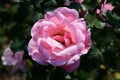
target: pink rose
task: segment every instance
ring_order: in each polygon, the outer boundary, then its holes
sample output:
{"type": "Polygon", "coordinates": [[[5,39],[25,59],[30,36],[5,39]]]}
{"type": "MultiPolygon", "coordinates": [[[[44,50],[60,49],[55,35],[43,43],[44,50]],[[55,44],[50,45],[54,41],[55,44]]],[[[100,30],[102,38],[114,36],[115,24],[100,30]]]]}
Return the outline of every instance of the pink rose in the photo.
{"type": "Polygon", "coordinates": [[[11,72],[13,73],[17,70],[19,69],[24,72],[25,70],[25,62],[26,61],[22,60],[24,52],[23,54],[23,51],[19,51],[15,53],[13,53],[13,52],[9,47],[5,49],[2,57],[1,58],[3,62],[3,65],[8,66],[12,66],[12,71],[11,72]]]}
{"type": "Polygon", "coordinates": [[[66,70],[67,72],[71,72],[79,66],[80,59],[81,55],[86,54],[89,50],[91,46],[90,31],[91,30],[86,28],[86,23],[83,18],[79,19],[79,17],[78,12],[74,9],[69,9],[66,7],[61,7],[51,12],[47,12],[44,17],[44,19],[40,19],[40,20],[36,22],[31,30],[32,39],[30,41],[28,45],[28,50],[29,54],[32,58],[32,59],[40,64],[45,65],[51,64],[51,65],[55,66],[59,66],[66,70]]]}

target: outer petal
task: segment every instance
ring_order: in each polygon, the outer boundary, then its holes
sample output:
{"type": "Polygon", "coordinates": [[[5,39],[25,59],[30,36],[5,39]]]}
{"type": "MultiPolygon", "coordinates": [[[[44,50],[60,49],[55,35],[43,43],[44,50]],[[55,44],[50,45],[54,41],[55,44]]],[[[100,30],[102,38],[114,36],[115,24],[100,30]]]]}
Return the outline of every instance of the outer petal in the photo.
{"type": "Polygon", "coordinates": [[[33,26],[31,30],[31,35],[33,38],[33,35],[37,35],[39,32],[43,33],[41,32],[43,27],[47,25],[48,25],[48,21],[47,23],[46,21],[42,19],[38,21],[37,21],[33,26]]]}
{"type": "Polygon", "coordinates": [[[41,64],[46,65],[48,63],[45,62],[45,58],[42,54],[42,53],[39,52],[38,49],[37,43],[32,40],[34,39],[31,39],[28,45],[28,49],[29,55],[31,55],[33,60],[41,64]]]}
{"type": "Polygon", "coordinates": [[[81,30],[81,31],[85,31],[86,29],[86,22],[82,17],[81,19],[77,19],[70,24],[74,25],[75,28],[81,30]]]}
{"type": "Polygon", "coordinates": [[[38,47],[36,42],[32,39],[29,41],[28,48],[29,55],[32,55],[36,52],[38,52],[38,47]]]}
{"type": "Polygon", "coordinates": [[[41,53],[35,53],[32,55],[32,59],[40,64],[45,65],[49,64],[47,63],[45,58],[44,57],[41,53]]]}
{"type": "Polygon", "coordinates": [[[73,56],[67,61],[68,62],[64,65],[72,65],[73,64],[80,59],[81,54],[78,54],[73,56]]]}
{"type": "Polygon", "coordinates": [[[53,22],[56,24],[60,24],[65,18],[63,14],[62,14],[58,11],[54,11],[52,12],[47,12],[45,15],[45,19],[53,22]]]}
{"type": "Polygon", "coordinates": [[[40,19],[42,20],[40,20],[36,22],[31,30],[31,34],[33,38],[33,40],[38,41],[36,40],[40,37],[47,37],[57,33],[57,28],[60,28],[56,26],[53,22],[44,20],[40,19]]]}
{"type": "Polygon", "coordinates": [[[79,67],[80,61],[79,59],[78,61],[77,61],[73,64],[69,65],[65,65],[61,67],[67,71],[67,72],[71,72],[75,69],[79,67]]]}
{"type": "Polygon", "coordinates": [[[63,65],[68,61],[69,57],[63,57],[59,56],[61,57],[57,56],[54,56],[54,60],[53,58],[50,63],[51,64],[54,66],[62,66],[63,65]]]}
{"type": "Polygon", "coordinates": [[[85,36],[86,34],[85,40],[85,44],[84,42],[85,47],[83,51],[80,53],[85,54],[89,51],[89,50],[91,47],[92,43],[90,37],[91,39],[90,35],[91,37],[90,29],[86,30],[85,36]]]}
{"type": "Polygon", "coordinates": [[[86,30],[86,23],[83,18],[79,19],[76,19],[75,21],[70,24],[73,24],[69,26],[70,29],[72,34],[75,35],[75,38],[77,42],[84,42],[85,40],[85,36],[87,35],[84,34],[86,30]]]}
{"type": "Polygon", "coordinates": [[[66,7],[61,7],[59,8],[58,8],[54,11],[58,11],[63,14],[66,18],[68,20],[71,22],[71,21],[75,21],[74,20],[79,18],[79,16],[78,12],[74,9],[70,9],[66,7]]]}

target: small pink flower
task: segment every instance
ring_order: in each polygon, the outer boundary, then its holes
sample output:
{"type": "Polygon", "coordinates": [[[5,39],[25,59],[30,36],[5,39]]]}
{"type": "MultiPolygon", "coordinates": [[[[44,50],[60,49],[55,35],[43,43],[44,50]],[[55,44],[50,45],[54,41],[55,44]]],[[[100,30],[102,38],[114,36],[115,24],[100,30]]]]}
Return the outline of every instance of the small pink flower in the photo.
{"type": "Polygon", "coordinates": [[[99,9],[97,9],[96,12],[101,18],[103,18],[102,11],[99,9]]]}
{"type": "Polygon", "coordinates": [[[13,53],[13,52],[9,47],[7,48],[6,48],[2,57],[1,58],[3,62],[3,65],[8,66],[12,66],[12,73],[13,73],[17,70],[19,69],[23,71],[24,73],[25,69],[25,63],[22,59],[23,57],[23,53],[24,55],[23,51],[19,51],[15,53],[13,53]]]}
{"type": "Polygon", "coordinates": [[[108,10],[112,11],[114,8],[115,7],[109,4],[102,4],[101,11],[108,11],[108,10]]]}
{"type": "Polygon", "coordinates": [[[28,50],[29,54],[32,58],[32,59],[40,64],[45,65],[51,64],[51,65],[55,66],[59,66],[66,70],[67,72],[71,72],[75,69],[78,68],[80,60],[81,55],[87,54],[91,46],[90,31],[91,30],[86,28],[86,23],[84,19],[83,18],[79,18],[78,12],[74,9],[70,9],[66,7],[61,7],[59,8],[58,8],[52,12],[47,12],[44,17],[44,19],[40,19],[40,20],[36,22],[31,30],[32,39],[30,41],[28,45],[28,50]]]}
{"type": "Polygon", "coordinates": [[[102,13],[105,11],[109,11],[107,10],[112,11],[114,8],[115,7],[111,5],[106,3],[107,0],[103,0],[105,1],[102,3],[101,9],[97,9],[96,12],[98,14],[102,17],[102,13]]]}
{"type": "Polygon", "coordinates": [[[75,0],[75,2],[82,4],[84,1],[85,0],[75,0]]]}

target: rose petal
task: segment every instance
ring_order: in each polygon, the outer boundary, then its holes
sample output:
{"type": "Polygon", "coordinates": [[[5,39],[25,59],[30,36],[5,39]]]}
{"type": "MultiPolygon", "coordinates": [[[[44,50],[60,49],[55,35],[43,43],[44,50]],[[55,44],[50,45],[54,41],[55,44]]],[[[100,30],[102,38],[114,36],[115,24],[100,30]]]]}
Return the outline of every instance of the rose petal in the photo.
{"type": "Polygon", "coordinates": [[[65,46],[67,47],[71,45],[72,44],[71,39],[70,33],[65,32],[64,36],[65,46]]]}
{"type": "Polygon", "coordinates": [[[81,19],[77,19],[70,24],[74,25],[75,28],[81,30],[81,31],[85,31],[86,29],[86,23],[84,19],[82,17],[81,19]]]}
{"type": "Polygon", "coordinates": [[[37,21],[33,26],[31,30],[31,35],[32,37],[42,31],[42,28],[47,25],[48,25],[48,21],[47,23],[46,21],[42,19],[42,20],[37,21]]]}
{"type": "Polygon", "coordinates": [[[54,11],[52,12],[47,12],[45,15],[45,19],[53,22],[57,24],[61,24],[59,23],[62,22],[65,18],[63,14],[62,14],[58,11],[54,11]]]}
{"type": "MultiPolygon", "coordinates": [[[[85,40],[85,36],[83,32],[85,31],[81,32],[83,30],[79,30],[79,28],[75,28],[76,25],[72,24],[71,24],[65,28],[66,30],[66,31],[70,32],[72,41],[74,43],[80,42],[84,42],[85,40]]],[[[78,27],[79,27],[79,26],[78,25],[78,27]]]]}
{"type": "Polygon", "coordinates": [[[49,44],[44,40],[42,40],[39,47],[39,52],[40,52],[45,56],[46,60],[46,62],[47,62],[55,66],[59,66],[65,64],[67,57],[66,59],[61,57],[58,57],[51,53],[53,52],[50,50],[52,50],[49,44]]]}
{"type": "Polygon", "coordinates": [[[35,53],[32,55],[32,59],[40,64],[45,65],[49,64],[47,63],[46,60],[41,53],[35,53]]]}
{"type": "Polygon", "coordinates": [[[79,67],[80,61],[79,60],[74,63],[74,64],[62,66],[63,69],[70,73],[71,72],[75,69],[79,67]]]}
{"type": "Polygon", "coordinates": [[[51,53],[52,53],[52,49],[50,45],[49,45],[45,39],[42,39],[38,47],[39,52],[42,53],[43,56],[45,57],[46,61],[51,60],[53,57],[51,53]]]}
{"type": "Polygon", "coordinates": [[[62,66],[63,65],[68,61],[69,57],[65,58],[67,57],[62,57],[54,56],[54,60],[53,58],[50,63],[51,64],[54,66],[62,66]]]}
{"type": "Polygon", "coordinates": [[[67,48],[66,48],[63,50],[59,52],[55,52],[53,53],[57,56],[63,56],[63,57],[72,55],[73,53],[74,55],[80,53],[81,49],[83,49],[83,44],[81,43],[77,43],[79,44],[71,46],[67,48]]]}
{"type": "Polygon", "coordinates": [[[71,22],[71,21],[75,21],[74,20],[79,18],[79,16],[78,12],[74,9],[69,9],[65,7],[60,8],[62,7],[58,8],[54,11],[58,11],[63,14],[66,18],[68,20],[71,22]]]}
{"type": "Polygon", "coordinates": [[[38,41],[36,40],[40,37],[47,37],[57,33],[56,29],[57,31],[57,26],[52,22],[44,20],[40,20],[36,22],[31,30],[31,34],[33,38],[33,40],[38,41]]]}
{"type": "Polygon", "coordinates": [[[31,39],[28,45],[29,56],[30,55],[31,55],[33,60],[41,64],[46,65],[47,63],[45,61],[45,57],[42,55],[43,54],[38,51],[38,47],[36,43],[36,42],[33,41],[33,39],[31,39]]]}
{"type": "Polygon", "coordinates": [[[32,55],[36,52],[38,52],[38,47],[36,42],[34,41],[32,40],[34,39],[31,39],[28,44],[28,49],[29,55],[32,55]]]}
{"type": "Polygon", "coordinates": [[[115,7],[109,4],[102,4],[101,12],[102,11],[107,11],[108,10],[112,11],[114,8],[115,7]]]}
{"type": "Polygon", "coordinates": [[[64,42],[64,37],[60,35],[56,35],[51,38],[59,42],[64,42]]]}
{"type": "Polygon", "coordinates": [[[56,48],[57,46],[57,48],[64,49],[65,47],[60,43],[53,39],[49,37],[47,38],[47,42],[52,48],[53,51],[55,47],[56,48]]]}
{"type": "Polygon", "coordinates": [[[66,65],[70,65],[75,63],[75,62],[79,60],[81,55],[79,54],[72,56],[68,61],[66,64],[66,65]]]}
{"type": "Polygon", "coordinates": [[[84,54],[88,53],[89,49],[90,49],[92,44],[91,42],[90,35],[91,37],[90,30],[91,29],[86,30],[85,36],[86,35],[84,46],[85,44],[85,47],[83,51],[80,53],[84,54]]]}

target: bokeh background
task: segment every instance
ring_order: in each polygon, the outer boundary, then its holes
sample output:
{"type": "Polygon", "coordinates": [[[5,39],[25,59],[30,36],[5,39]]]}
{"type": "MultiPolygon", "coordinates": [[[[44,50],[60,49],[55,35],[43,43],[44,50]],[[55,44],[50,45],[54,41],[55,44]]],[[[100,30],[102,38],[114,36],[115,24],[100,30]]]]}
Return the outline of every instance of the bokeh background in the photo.
{"type": "Polygon", "coordinates": [[[20,50],[24,50],[24,55],[23,59],[25,60],[26,64],[26,72],[21,72],[23,71],[18,70],[13,74],[10,73],[11,67],[9,66],[5,66],[2,64],[2,60],[0,58],[0,80],[120,80],[120,0],[107,0],[107,2],[115,7],[113,11],[109,11],[103,12],[103,18],[102,18],[97,14],[96,13],[96,9],[101,9],[101,4],[105,1],[103,0],[92,0],[84,0],[83,4],[78,3],[73,0],[70,0],[72,4],[66,5],[67,0],[0,0],[0,56],[2,56],[5,48],[6,48],[9,44],[11,49],[15,52],[20,50]],[[80,13],[80,17],[84,17],[87,22],[87,27],[91,28],[91,32],[92,46],[88,54],[82,56],[80,59],[81,60],[79,68],[74,71],[75,72],[69,73],[65,72],[63,69],[49,65],[47,66],[43,66],[33,61],[29,55],[28,56],[27,46],[30,39],[31,38],[30,31],[34,23],[38,20],[44,18],[44,14],[48,11],[52,11],[57,8],[60,7],[65,7],[65,6],[69,8],[75,9],[80,13]]]}

